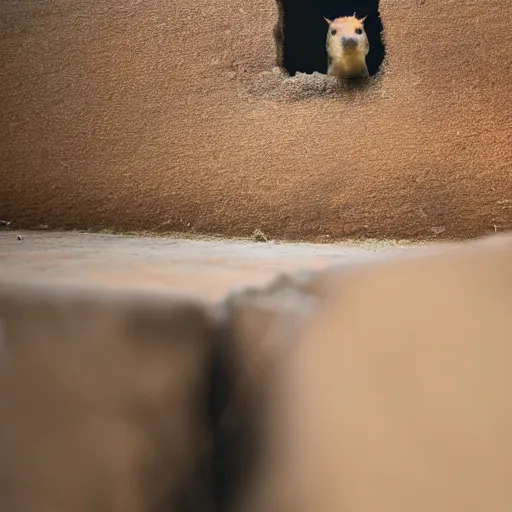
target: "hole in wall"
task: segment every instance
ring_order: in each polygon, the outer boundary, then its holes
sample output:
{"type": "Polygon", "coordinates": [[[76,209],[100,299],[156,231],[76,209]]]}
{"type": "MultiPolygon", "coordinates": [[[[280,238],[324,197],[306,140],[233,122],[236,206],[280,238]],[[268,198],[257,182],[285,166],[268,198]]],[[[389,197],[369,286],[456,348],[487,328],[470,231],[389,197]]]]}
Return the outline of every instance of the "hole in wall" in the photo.
{"type": "Polygon", "coordinates": [[[383,27],[379,13],[379,0],[277,0],[280,16],[275,34],[278,48],[278,65],[286,69],[291,76],[299,72],[310,74],[314,72],[327,73],[327,59],[326,48],[327,24],[323,17],[332,19],[343,16],[352,16],[355,12],[359,18],[367,16],[364,26],[370,43],[370,49],[366,61],[370,76],[377,74],[383,62],[385,54],[385,48],[382,36],[383,27]]]}

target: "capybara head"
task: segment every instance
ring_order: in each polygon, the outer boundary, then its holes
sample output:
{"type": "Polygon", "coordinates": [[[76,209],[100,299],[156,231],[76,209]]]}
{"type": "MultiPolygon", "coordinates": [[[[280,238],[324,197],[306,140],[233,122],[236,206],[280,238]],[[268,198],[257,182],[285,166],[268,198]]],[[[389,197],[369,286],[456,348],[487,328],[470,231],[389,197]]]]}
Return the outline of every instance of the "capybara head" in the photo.
{"type": "Polygon", "coordinates": [[[326,45],[329,58],[335,61],[353,55],[366,56],[369,51],[369,42],[364,27],[364,22],[366,17],[359,19],[355,16],[345,17],[340,17],[333,20],[324,17],[329,26],[326,45]]]}

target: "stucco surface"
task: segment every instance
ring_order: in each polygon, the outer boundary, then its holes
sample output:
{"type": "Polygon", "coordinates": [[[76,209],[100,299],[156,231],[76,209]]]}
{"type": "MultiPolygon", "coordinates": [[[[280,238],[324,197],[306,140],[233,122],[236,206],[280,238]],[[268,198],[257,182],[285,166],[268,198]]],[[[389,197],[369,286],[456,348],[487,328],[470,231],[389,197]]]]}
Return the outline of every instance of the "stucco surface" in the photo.
{"type": "Polygon", "coordinates": [[[0,30],[2,41],[0,100],[0,219],[11,220],[20,227],[145,229],[212,232],[249,236],[256,227],[273,237],[310,240],[348,236],[401,237],[447,237],[472,236],[512,227],[512,126],[510,80],[512,69],[512,6],[506,0],[474,1],[381,0],[380,8],[387,54],[382,72],[367,90],[348,91],[319,76],[286,78],[276,71],[276,48],[273,36],[278,10],[273,0],[258,0],[240,3],[183,0],[179,2],[86,0],[82,2],[7,0],[0,6],[0,30]]]}

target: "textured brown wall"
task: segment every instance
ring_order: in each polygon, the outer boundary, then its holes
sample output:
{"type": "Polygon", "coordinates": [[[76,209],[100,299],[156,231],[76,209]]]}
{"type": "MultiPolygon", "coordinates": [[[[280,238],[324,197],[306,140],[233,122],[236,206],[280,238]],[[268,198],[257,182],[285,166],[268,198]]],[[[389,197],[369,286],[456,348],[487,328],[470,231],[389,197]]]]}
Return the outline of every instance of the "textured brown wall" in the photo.
{"type": "Polygon", "coordinates": [[[0,7],[1,61],[0,120],[0,217],[26,227],[184,230],[246,235],[258,227],[273,237],[316,238],[362,235],[385,237],[468,236],[512,227],[512,127],[510,81],[512,66],[512,7],[508,0],[475,1],[433,0],[380,0],[388,55],[384,72],[370,90],[361,92],[333,91],[332,82],[318,77],[288,79],[269,72],[277,61],[273,33],[278,11],[273,0],[243,2],[182,0],[178,2],[85,0],[81,2],[5,0],[0,7]]]}

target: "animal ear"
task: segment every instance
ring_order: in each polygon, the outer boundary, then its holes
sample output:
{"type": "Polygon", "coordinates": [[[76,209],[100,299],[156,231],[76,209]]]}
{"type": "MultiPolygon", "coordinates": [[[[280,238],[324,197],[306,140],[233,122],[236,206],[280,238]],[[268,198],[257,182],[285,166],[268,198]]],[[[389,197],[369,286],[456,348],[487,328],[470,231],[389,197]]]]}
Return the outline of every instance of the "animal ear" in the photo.
{"type": "Polygon", "coordinates": [[[324,20],[330,25],[332,22],[333,21],[329,19],[324,16],[323,15],[324,20]]]}

